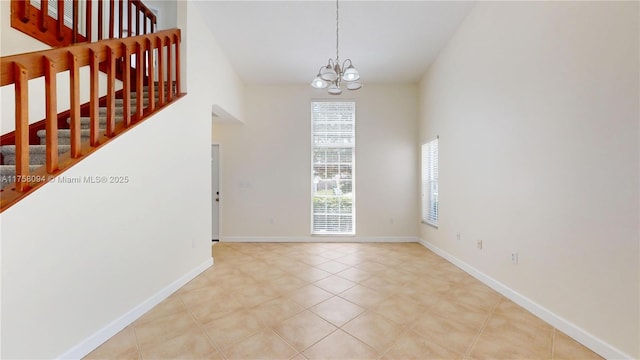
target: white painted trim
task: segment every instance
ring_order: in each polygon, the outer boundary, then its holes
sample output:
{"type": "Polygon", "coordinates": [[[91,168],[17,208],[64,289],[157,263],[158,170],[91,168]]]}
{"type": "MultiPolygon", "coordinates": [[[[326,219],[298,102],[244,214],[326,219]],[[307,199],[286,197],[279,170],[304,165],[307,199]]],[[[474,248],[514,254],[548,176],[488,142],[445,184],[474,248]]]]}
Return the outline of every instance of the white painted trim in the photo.
{"type": "Polygon", "coordinates": [[[168,297],[176,291],[208,268],[213,265],[213,258],[210,258],[178,279],[143,302],[134,307],[126,313],[92,335],[88,337],[63,354],[58,357],[58,359],[80,359],[87,355],[113,336],[129,325],[168,297]]]}
{"type": "Polygon", "coordinates": [[[300,237],[292,236],[250,236],[246,237],[226,236],[221,236],[220,242],[258,242],[262,243],[293,242],[343,242],[366,243],[373,243],[371,242],[381,243],[385,242],[390,243],[395,243],[418,242],[419,238],[410,236],[391,236],[369,237],[347,236],[330,236],[316,235],[314,236],[304,236],[300,237]]]}
{"type": "Polygon", "coordinates": [[[504,284],[483,273],[475,268],[425,240],[419,238],[418,242],[427,248],[493,289],[512,301],[521,306],[532,313],[593,351],[607,359],[631,359],[634,358],[586,331],[521,294],[515,291],[504,284]]]}

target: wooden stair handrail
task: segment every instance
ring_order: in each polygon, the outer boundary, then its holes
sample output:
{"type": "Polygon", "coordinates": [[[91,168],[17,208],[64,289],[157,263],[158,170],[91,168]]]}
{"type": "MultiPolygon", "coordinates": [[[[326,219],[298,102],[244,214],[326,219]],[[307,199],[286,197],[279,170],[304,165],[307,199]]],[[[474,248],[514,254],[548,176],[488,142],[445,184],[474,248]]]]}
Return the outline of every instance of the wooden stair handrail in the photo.
{"type": "MultiPolygon", "coordinates": [[[[78,56],[78,62],[80,67],[87,66],[90,64],[90,50],[94,51],[99,58],[99,62],[103,62],[107,60],[107,48],[110,47],[114,49],[116,58],[122,57],[125,47],[130,53],[134,53],[136,49],[136,44],[140,44],[143,50],[147,50],[147,40],[151,40],[151,44],[155,44],[161,39],[165,48],[169,45],[174,46],[181,41],[180,29],[172,29],[159,31],[155,33],[133,37],[118,39],[104,40],[92,43],[86,43],[73,45],[62,48],[5,56],[0,58],[0,86],[5,86],[15,83],[15,75],[11,64],[15,62],[24,65],[28,73],[29,80],[44,76],[44,65],[41,57],[46,56],[56,63],[56,69],[57,73],[66,71],[70,69],[69,59],[67,54],[70,52],[78,56]]],[[[156,50],[156,45],[152,47],[156,50]]]]}
{"type": "MultiPolygon", "coordinates": [[[[13,189],[2,188],[0,199],[0,213],[36,187],[45,183],[47,179],[72,165],[81,158],[131,126],[141,121],[183,95],[179,81],[181,32],[178,28],[140,36],[81,44],[55,49],[2,57],[0,61],[0,86],[15,85],[15,110],[16,181],[13,189]],[[29,105],[28,80],[45,77],[46,129],[46,166],[37,172],[38,176],[30,176],[29,165],[29,105]],[[68,71],[70,79],[70,157],[62,163],[58,158],[57,140],[58,134],[56,74],[68,71]],[[130,69],[125,69],[124,85],[133,81],[136,91],[136,110],[134,116],[129,115],[129,106],[126,100],[124,121],[116,127],[115,116],[116,81],[115,76],[116,59],[125,66],[131,66],[131,54],[136,54],[135,78],[129,78],[130,69]],[[85,144],[81,143],[80,128],[80,68],[90,66],[89,88],[90,92],[90,140],[85,144]],[[107,63],[107,131],[99,131],[98,93],[98,72],[100,63],[107,63]],[[167,74],[167,90],[163,78],[158,79],[161,88],[157,104],[154,95],[154,81],[156,67],[159,78],[167,74]],[[148,80],[150,102],[144,107],[143,94],[143,81],[148,80]],[[170,77],[171,72],[177,75],[174,87],[170,77]],[[156,66],[154,58],[159,58],[156,66]]],[[[129,87],[124,86],[124,99],[130,98],[129,87]]]]}
{"type": "Polygon", "coordinates": [[[55,1],[59,9],[64,7],[64,0],[41,0],[40,10],[32,5],[29,0],[11,0],[11,26],[16,29],[53,47],[67,46],[72,44],[133,36],[146,35],[154,32],[157,27],[157,19],[155,14],[139,0],[87,0],[82,2],[85,6],[84,14],[80,14],[80,8],[78,0],[74,0],[72,4],[72,12],[71,25],[66,25],[63,11],[59,11],[56,18],[50,16],[48,12],[48,5],[50,1],[55,1]],[[93,27],[94,21],[97,25],[97,33],[95,39],[93,35],[93,27]],[[85,20],[82,29],[79,20],[82,16],[85,20]],[[126,16],[128,28],[124,31],[124,20],[126,16]],[[136,30],[133,34],[134,26],[136,30]]]}

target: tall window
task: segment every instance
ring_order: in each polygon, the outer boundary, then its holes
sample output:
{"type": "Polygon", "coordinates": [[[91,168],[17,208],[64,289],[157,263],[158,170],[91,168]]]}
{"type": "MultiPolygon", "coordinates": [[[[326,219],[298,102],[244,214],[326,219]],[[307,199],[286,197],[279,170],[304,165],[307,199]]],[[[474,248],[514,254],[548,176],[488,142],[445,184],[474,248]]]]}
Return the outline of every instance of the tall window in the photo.
{"type": "Polygon", "coordinates": [[[438,199],[438,140],[437,138],[422,145],[421,153],[422,169],[422,180],[421,184],[422,192],[422,203],[421,205],[422,221],[437,227],[439,218],[438,199]]]}
{"type": "Polygon", "coordinates": [[[355,198],[354,177],[355,153],[355,102],[311,102],[312,124],[312,162],[313,166],[311,179],[312,191],[312,234],[355,234],[355,228],[354,224],[355,214],[354,202],[355,198]]]}

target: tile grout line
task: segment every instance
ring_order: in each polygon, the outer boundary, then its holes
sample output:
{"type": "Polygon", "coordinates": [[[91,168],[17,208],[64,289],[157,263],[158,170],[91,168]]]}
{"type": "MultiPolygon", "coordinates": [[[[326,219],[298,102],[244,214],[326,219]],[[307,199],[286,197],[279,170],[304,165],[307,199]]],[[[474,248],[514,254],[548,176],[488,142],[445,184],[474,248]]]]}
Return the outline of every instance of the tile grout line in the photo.
{"type": "Polygon", "coordinates": [[[301,351],[299,351],[291,344],[285,339],[272,327],[268,327],[268,329],[280,339],[286,343],[289,347],[295,351],[295,353],[294,355],[290,357],[290,359],[296,356],[298,355],[296,354],[301,354],[301,351]]]}
{"type": "Polygon", "coordinates": [[[404,327],[397,335],[385,350],[381,352],[377,359],[379,359],[383,358],[395,345],[400,337],[401,336],[408,332],[412,331],[411,326],[412,325],[406,324],[408,325],[404,325],[404,327]]]}
{"type": "Polygon", "coordinates": [[[204,329],[202,325],[197,319],[193,313],[191,308],[186,305],[180,295],[177,296],[179,300],[187,311],[200,330],[202,331],[209,341],[211,345],[213,345],[214,349],[226,359],[226,354],[224,354],[217,344],[210,336],[206,330],[204,329]]]}
{"type": "Polygon", "coordinates": [[[132,323],[132,331],[133,331],[136,342],[136,346],[138,353],[139,356],[141,360],[144,360],[144,358],[142,354],[140,344],[138,338],[138,337],[135,326],[134,327],[132,323]]]}
{"type": "Polygon", "coordinates": [[[497,302],[492,306],[491,310],[485,319],[485,320],[480,328],[477,333],[463,357],[463,359],[469,359],[469,357],[472,351],[477,343],[479,339],[486,327],[491,317],[494,315],[495,311],[503,300],[502,298],[499,298],[499,301],[495,301],[497,302]]]}
{"type": "Polygon", "coordinates": [[[554,326],[552,333],[551,344],[551,350],[550,359],[555,359],[555,346],[556,334],[557,330],[554,326]]]}
{"type": "Polygon", "coordinates": [[[329,324],[330,324],[337,328],[335,329],[330,332],[313,343],[306,347],[301,351],[299,351],[299,354],[301,354],[306,357],[303,353],[305,351],[309,349],[323,340],[332,334],[339,330],[342,330],[338,327],[337,327],[329,322],[329,324]]]}

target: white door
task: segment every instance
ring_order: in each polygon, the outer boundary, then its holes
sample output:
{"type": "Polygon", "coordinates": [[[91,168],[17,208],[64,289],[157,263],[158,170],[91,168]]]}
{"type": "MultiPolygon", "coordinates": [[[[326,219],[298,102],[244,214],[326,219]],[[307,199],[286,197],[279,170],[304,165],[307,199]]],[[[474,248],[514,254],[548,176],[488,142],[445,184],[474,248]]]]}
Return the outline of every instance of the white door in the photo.
{"type": "Polygon", "coordinates": [[[212,241],[219,241],[219,206],[220,202],[219,187],[219,145],[212,145],[211,160],[212,196],[212,241]]]}

